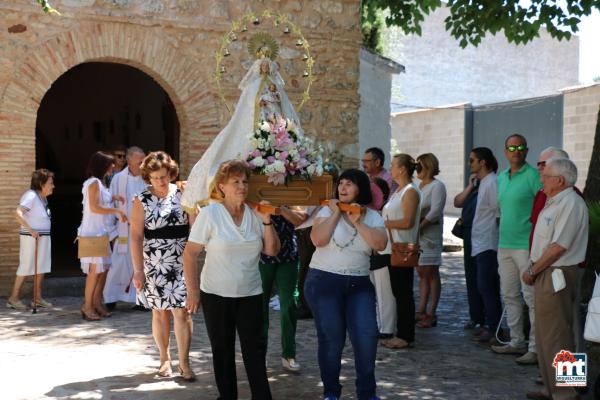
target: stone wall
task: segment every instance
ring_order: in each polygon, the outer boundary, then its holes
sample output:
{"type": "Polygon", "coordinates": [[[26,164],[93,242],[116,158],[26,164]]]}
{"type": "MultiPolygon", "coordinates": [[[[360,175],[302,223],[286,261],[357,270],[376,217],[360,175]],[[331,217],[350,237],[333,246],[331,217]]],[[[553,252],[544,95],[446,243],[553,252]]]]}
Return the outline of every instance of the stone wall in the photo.
{"type": "MultiPolygon", "coordinates": [[[[553,39],[542,27],[540,37],[525,45],[517,45],[508,42],[501,32],[494,36],[489,33],[477,47],[460,48],[457,41],[445,29],[444,19],[449,15],[449,8],[440,8],[426,17],[422,27],[422,35],[404,35],[396,28],[387,29],[385,55],[404,65],[407,73],[394,77],[392,102],[422,107],[434,107],[464,102],[479,105],[554,94],[558,89],[578,84],[579,68],[579,39],[576,35],[570,41],[553,39]]],[[[401,106],[393,104],[392,111],[401,111],[401,106]]]]}
{"type": "Polygon", "coordinates": [[[578,177],[577,186],[582,190],[584,189],[594,144],[594,138],[600,104],[600,84],[570,88],[564,89],[563,132],[563,146],[577,166],[578,170],[578,177]]]}
{"type": "Polygon", "coordinates": [[[454,105],[447,108],[432,109],[395,113],[391,115],[392,137],[396,140],[400,152],[409,154],[414,158],[424,153],[433,153],[439,160],[441,173],[437,178],[446,185],[447,195],[445,214],[450,215],[457,215],[461,212],[453,206],[453,198],[464,189],[465,127],[465,105],[454,105]]]}
{"type": "MultiPolygon", "coordinates": [[[[195,162],[231,116],[219,101],[213,80],[215,65],[214,55],[232,23],[249,12],[261,12],[266,9],[288,16],[302,31],[310,45],[311,54],[315,60],[311,99],[300,113],[305,133],[320,140],[333,140],[343,147],[357,142],[359,51],[361,39],[359,27],[359,2],[352,0],[301,1],[293,0],[236,1],[214,0],[56,0],[51,4],[62,13],[61,17],[44,14],[33,0],[0,0],[0,11],[3,21],[0,37],[0,113],[0,166],[7,189],[0,194],[0,244],[4,250],[0,264],[0,295],[7,292],[18,263],[18,231],[13,214],[20,195],[27,188],[31,171],[35,168],[35,135],[36,113],[43,96],[57,78],[74,66],[87,61],[107,61],[128,64],[141,70],[157,81],[169,95],[175,107],[180,125],[180,158],[183,177],[187,174],[195,162]]],[[[302,55],[282,31],[269,26],[269,30],[281,42],[280,63],[288,76],[287,89],[293,103],[298,104],[304,88],[302,65],[291,60],[302,55]]],[[[245,72],[242,65],[249,65],[245,44],[241,34],[240,40],[230,46],[231,56],[226,60],[227,72],[222,75],[224,94],[230,106],[239,95],[237,84],[245,72]]],[[[249,32],[261,30],[250,25],[249,32]]]]}

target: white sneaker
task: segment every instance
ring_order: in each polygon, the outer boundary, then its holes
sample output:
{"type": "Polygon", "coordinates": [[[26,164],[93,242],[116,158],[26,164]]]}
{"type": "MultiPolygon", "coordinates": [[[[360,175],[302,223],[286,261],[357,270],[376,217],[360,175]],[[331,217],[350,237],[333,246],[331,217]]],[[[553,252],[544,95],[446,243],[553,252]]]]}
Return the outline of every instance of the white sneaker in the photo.
{"type": "Polygon", "coordinates": [[[282,364],[283,368],[289,371],[294,372],[298,372],[301,368],[299,363],[293,358],[285,359],[287,358],[282,358],[282,364]]]}

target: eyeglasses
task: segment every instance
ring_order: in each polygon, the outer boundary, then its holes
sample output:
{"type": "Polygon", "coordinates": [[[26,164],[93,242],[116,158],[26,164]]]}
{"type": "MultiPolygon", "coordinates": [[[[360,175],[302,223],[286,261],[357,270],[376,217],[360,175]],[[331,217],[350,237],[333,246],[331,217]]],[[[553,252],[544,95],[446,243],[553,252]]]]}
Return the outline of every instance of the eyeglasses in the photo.
{"type": "Polygon", "coordinates": [[[538,168],[541,167],[545,167],[546,163],[546,161],[539,161],[541,162],[537,162],[537,166],[538,168]]]}
{"type": "Polygon", "coordinates": [[[152,181],[162,181],[170,179],[168,175],[164,175],[162,176],[149,176],[149,179],[152,181]]]}
{"type": "Polygon", "coordinates": [[[114,153],[114,156],[117,158],[125,158],[126,155],[121,153],[114,153]]]}
{"type": "Polygon", "coordinates": [[[527,149],[526,145],[522,144],[518,145],[512,145],[506,146],[506,150],[507,150],[512,153],[513,152],[517,151],[522,152],[526,151],[527,149]]]}

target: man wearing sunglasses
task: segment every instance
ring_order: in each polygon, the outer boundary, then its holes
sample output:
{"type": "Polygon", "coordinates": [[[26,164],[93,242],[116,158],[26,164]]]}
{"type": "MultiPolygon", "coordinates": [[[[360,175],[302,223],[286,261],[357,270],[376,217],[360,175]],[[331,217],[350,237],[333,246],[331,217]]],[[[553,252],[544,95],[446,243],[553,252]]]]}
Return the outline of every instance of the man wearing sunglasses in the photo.
{"type": "Polygon", "coordinates": [[[498,202],[500,213],[498,257],[501,292],[504,300],[511,339],[509,344],[492,346],[494,352],[502,354],[517,354],[522,355],[515,361],[520,364],[537,364],[534,323],[534,287],[524,284],[521,278],[529,265],[529,240],[532,227],[530,219],[532,207],[536,194],[542,187],[538,171],[526,162],[528,150],[526,138],[519,134],[512,134],[505,141],[505,154],[510,166],[498,175],[498,202]],[[526,348],[524,331],[523,298],[529,309],[529,316],[531,327],[529,337],[529,344],[526,348]]]}

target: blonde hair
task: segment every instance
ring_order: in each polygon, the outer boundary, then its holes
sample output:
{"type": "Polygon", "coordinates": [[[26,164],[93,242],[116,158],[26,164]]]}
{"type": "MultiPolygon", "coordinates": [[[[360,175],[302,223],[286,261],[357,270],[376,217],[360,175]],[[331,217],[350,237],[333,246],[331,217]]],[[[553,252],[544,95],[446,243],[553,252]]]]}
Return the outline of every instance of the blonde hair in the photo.
{"type": "Polygon", "coordinates": [[[417,164],[413,158],[409,155],[404,153],[400,153],[393,156],[392,162],[396,161],[397,162],[399,167],[405,167],[409,178],[412,179],[414,172],[416,168],[417,164]]]}
{"type": "Polygon", "coordinates": [[[417,157],[417,162],[421,164],[422,168],[424,169],[433,177],[440,173],[439,166],[439,162],[437,158],[434,154],[430,153],[425,153],[417,157]]]}
{"type": "Polygon", "coordinates": [[[250,177],[251,171],[245,162],[241,160],[229,160],[221,163],[216,173],[209,186],[209,196],[211,200],[221,201],[225,198],[223,193],[217,185],[226,183],[230,177],[230,176],[244,174],[248,178],[250,177]]]}

